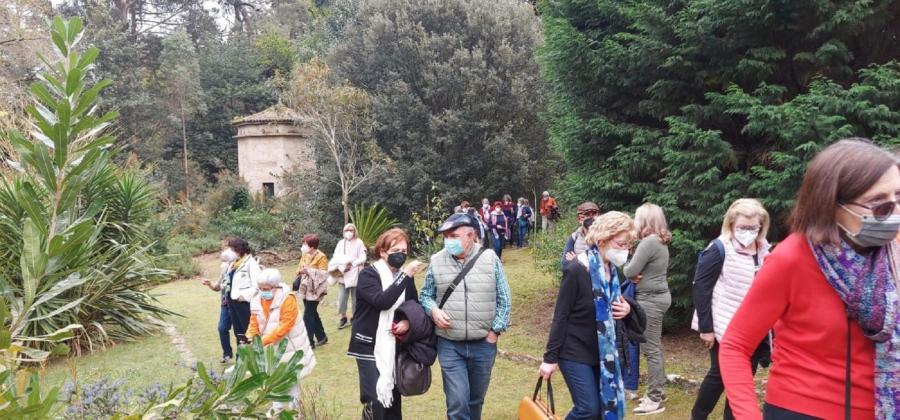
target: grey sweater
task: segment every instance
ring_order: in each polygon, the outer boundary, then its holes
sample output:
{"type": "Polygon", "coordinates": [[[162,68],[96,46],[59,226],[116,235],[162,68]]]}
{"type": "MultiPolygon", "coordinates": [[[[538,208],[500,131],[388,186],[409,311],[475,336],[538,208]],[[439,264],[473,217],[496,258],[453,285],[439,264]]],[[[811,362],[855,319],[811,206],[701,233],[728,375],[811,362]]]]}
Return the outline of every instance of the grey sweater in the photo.
{"type": "Polygon", "coordinates": [[[636,287],[636,297],[669,293],[667,280],[667,271],[669,259],[669,252],[667,246],[662,243],[657,235],[653,234],[644,238],[638,245],[631,260],[623,266],[624,275],[630,279],[640,274],[644,275],[636,287]]]}

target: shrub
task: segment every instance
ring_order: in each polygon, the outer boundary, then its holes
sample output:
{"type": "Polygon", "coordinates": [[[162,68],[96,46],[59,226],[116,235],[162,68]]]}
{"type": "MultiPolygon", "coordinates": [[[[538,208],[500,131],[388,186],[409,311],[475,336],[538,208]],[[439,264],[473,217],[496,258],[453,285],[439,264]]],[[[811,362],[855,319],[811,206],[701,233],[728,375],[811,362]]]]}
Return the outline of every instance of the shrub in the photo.
{"type": "Polygon", "coordinates": [[[247,209],[243,210],[233,210],[224,212],[211,221],[212,229],[223,236],[236,236],[247,240],[255,251],[267,249],[281,243],[283,238],[283,231],[277,219],[269,212],[257,209],[247,209]]]}
{"type": "Polygon", "coordinates": [[[436,185],[432,184],[431,191],[431,196],[426,203],[425,207],[421,213],[413,211],[411,219],[412,229],[412,245],[414,249],[415,255],[425,260],[430,259],[431,255],[439,251],[443,245],[443,237],[437,233],[438,228],[449,215],[440,196],[436,191],[437,189],[436,185]]]}
{"type": "Polygon", "coordinates": [[[111,82],[103,80],[91,85],[93,64],[100,52],[93,46],[81,51],[78,45],[82,32],[82,20],[56,18],[50,27],[57,60],[48,64],[31,87],[33,104],[27,108],[30,119],[29,138],[14,129],[4,134],[16,152],[7,160],[16,172],[6,172],[0,190],[0,237],[5,247],[0,253],[0,277],[4,278],[5,288],[18,307],[35,307],[35,315],[22,327],[21,334],[32,337],[47,336],[65,325],[78,324],[86,326],[77,330],[76,344],[89,346],[95,341],[131,339],[155,330],[159,319],[170,314],[147,293],[149,286],[170,273],[158,268],[156,259],[149,253],[146,230],[151,210],[155,205],[155,193],[140,173],[118,167],[112,162],[110,148],[115,139],[104,133],[116,117],[115,113],[97,114],[97,97],[111,82]]]}
{"type": "Polygon", "coordinates": [[[574,211],[563,212],[563,218],[557,222],[555,230],[550,232],[537,232],[531,235],[532,246],[531,251],[534,256],[535,265],[541,270],[551,275],[557,284],[561,278],[561,258],[564,247],[571,233],[577,229],[578,225],[574,211]]]}
{"type": "Polygon", "coordinates": [[[375,243],[380,235],[389,229],[397,225],[398,221],[388,216],[386,210],[378,204],[369,206],[357,205],[351,215],[351,220],[357,228],[358,236],[368,247],[372,247],[375,243]]]}

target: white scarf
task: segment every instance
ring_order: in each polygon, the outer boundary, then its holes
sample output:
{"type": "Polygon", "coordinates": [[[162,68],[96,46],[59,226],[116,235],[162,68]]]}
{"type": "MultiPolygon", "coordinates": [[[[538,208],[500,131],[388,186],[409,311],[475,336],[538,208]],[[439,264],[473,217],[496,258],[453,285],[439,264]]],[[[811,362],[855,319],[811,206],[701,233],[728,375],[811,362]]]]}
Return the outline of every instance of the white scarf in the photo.
{"type": "MultiPolygon", "coordinates": [[[[405,300],[405,290],[390,309],[381,311],[376,332],[374,354],[376,365],[379,375],[376,385],[376,394],[380,403],[387,408],[392,406],[393,390],[395,386],[394,373],[396,350],[396,340],[391,330],[395,311],[405,300]]],[[[394,281],[394,277],[385,261],[380,259],[373,264],[380,277],[382,290],[386,290],[394,281]]]]}

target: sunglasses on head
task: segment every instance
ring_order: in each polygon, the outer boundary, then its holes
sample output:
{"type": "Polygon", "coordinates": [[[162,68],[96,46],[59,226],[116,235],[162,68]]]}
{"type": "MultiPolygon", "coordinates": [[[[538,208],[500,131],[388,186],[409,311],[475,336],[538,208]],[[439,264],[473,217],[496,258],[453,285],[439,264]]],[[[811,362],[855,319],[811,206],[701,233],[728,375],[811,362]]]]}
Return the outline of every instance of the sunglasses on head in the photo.
{"type": "Polygon", "coordinates": [[[871,211],[873,216],[876,220],[881,221],[885,220],[894,214],[894,211],[898,203],[897,201],[888,201],[872,206],[853,202],[847,203],[850,204],[855,205],[871,211]]]}

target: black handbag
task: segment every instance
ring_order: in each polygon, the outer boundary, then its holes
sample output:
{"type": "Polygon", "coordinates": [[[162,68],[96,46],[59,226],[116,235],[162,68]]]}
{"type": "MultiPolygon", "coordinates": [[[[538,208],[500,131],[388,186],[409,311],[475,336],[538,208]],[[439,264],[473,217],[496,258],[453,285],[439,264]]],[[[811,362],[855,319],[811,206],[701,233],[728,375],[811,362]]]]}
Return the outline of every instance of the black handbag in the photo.
{"type": "Polygon", "coordinates": [[[413,396],[425,394],[429,389],[432,381],[431,367],[418,362],[407,352],[398,350],[397,352],[394,375],[395,375],[395,385],[401,396],[413,396]]]}

